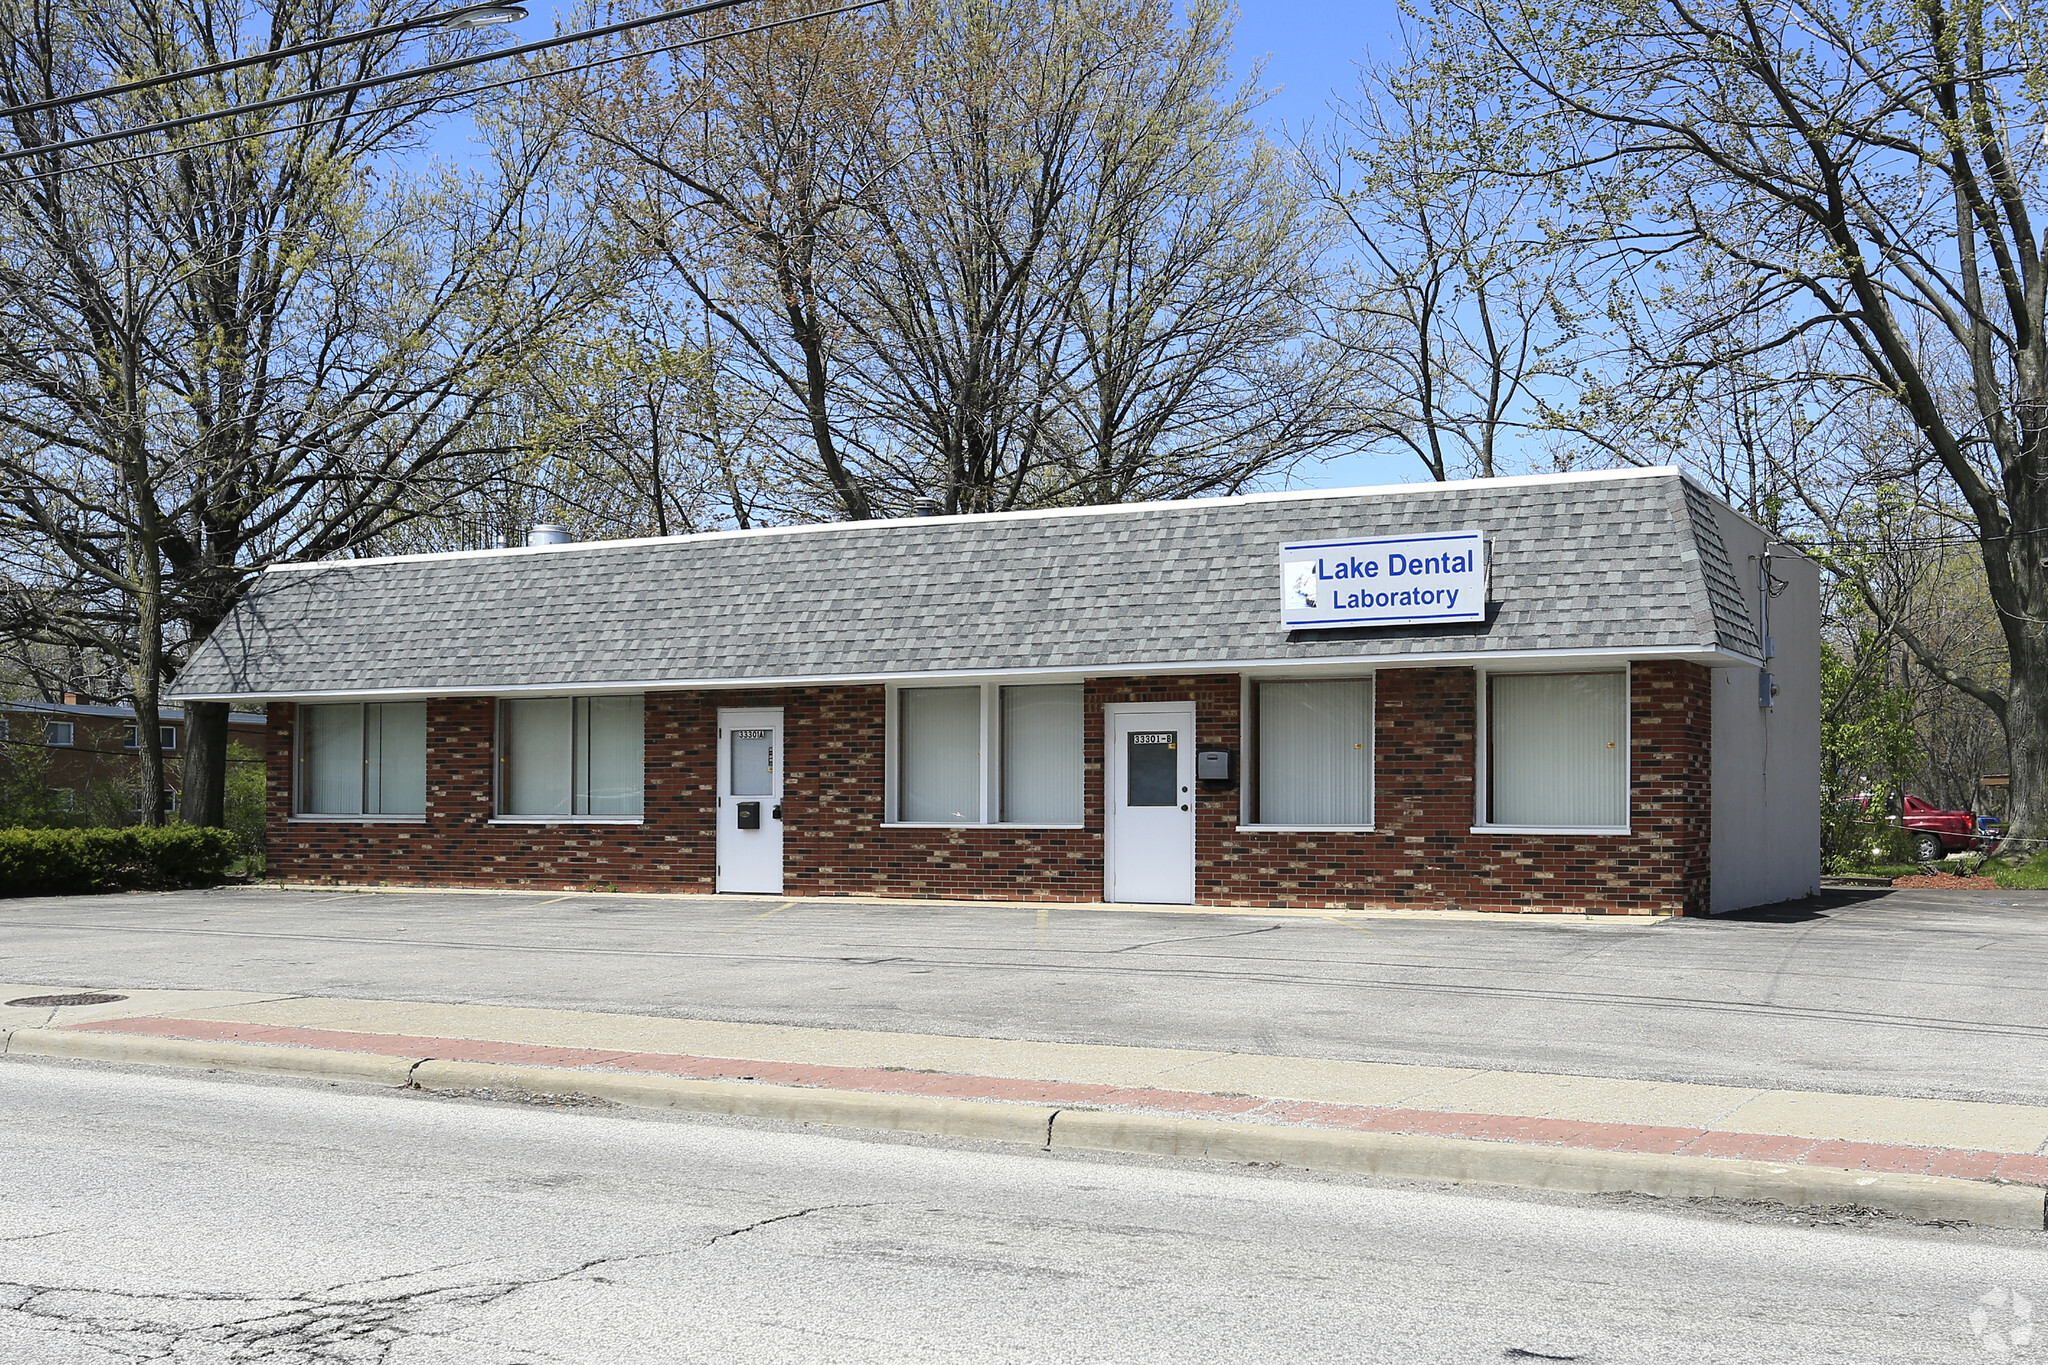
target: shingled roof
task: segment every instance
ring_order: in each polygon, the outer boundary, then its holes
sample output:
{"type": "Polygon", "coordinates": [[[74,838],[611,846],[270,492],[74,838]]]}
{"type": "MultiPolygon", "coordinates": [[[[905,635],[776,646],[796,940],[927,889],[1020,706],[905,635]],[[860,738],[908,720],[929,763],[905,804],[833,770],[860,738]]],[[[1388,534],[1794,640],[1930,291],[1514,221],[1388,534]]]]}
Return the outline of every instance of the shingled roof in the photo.
{"type": "Polygon", "coordinates": [[[680,537],[282,566],[265,574],[187,667],[174,692],[184,698],[300,697],[350,693],[485,694],[497,691],[893,678],[938,673],[1182,670],[1188,666],[1588,652],[1755,656],[1757,631],[1715,521],[1727,511],[1670,469],[1638,471],[1251,496],[1099,508],[720,532],[680,537]],[[1470,528],[1486,532],[1493,606],[1485,623],[1291,631],[1279,622],[1277,552],[1281,543],[1470,528]]]}

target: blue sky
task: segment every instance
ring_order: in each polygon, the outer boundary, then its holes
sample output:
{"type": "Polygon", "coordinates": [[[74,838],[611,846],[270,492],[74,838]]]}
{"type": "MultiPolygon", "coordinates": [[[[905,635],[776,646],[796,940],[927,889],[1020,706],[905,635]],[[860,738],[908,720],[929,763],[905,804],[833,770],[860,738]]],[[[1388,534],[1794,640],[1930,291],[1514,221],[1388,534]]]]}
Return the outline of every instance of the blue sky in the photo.
{"type": "Polygon", "coordinates": [[[1312,0],[1256,0],[1242,9],[1235,29],[1237,65],[1242,74],[1262,57],[1266,60],[1265,85],[1282,87],[1265,110],[1275,128],[1297,129],[1305,120],[1322,118],[1332,89],[1349,96],[1356,88],[1356,65],[1369,50],[1382,59],[1390,54],[1400,14],[1391,0],[1361,0],[1357,3],[1316,3],[1312,0]]]}
{"type": "MultiPolygon", "coordinates": [[[[1276,138],[1298,133],[1305,123],[1325,121],[1332,91],[1352,99],[1357,87],[1357,64],[1369,53],[1382,60],[1392,55],[1400,11],[1392,0],[1356,0],[1352,3],[1318,3],[1314,0],[1255,0],[1244,4],[1234,33],[1237,68],[1242,75],[1264,58],[1263,85],[1278,88],[1263,112],[1276,138]]],[[[1345,457],[1320,464],[1300,466],[1291,482],[1300,487],[1333,487],[1415,481],[1428,476],[1413,456],[1389,454],[1345,457]]]]}

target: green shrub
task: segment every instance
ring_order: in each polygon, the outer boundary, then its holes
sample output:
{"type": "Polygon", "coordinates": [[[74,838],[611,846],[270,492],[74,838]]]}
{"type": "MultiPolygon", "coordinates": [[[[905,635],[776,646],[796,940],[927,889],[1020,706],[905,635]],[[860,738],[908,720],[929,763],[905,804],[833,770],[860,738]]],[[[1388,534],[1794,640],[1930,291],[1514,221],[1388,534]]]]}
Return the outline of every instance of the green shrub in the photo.
{"type": "Polygon", "coordinates": [[[1891,864],[1913,864],[1916,852],[1912,833],[1901,826],[1887,822],[1846,802],[1823,806],[1823,870],[1834,875],[1870,872],[1875,867],[1891,864]]]}
{"type": "Polygon", "coordinates": [[[262,753],[237,741],[231,741],[228,746],[224,798],[224,825],[236,835],[243,853],[242,870],[247,876],[260,876],[265,866],[266,802],[266,776],[262,753]]]}
{"type": "Polygon", "coordinates": [[[0,895],[68,893],[117,889],[158,889],[220,882],[241,851],[234,835],[223,829],[173,825],[161,828],[140,827],[73,829],[0,828],[0,895]]]}

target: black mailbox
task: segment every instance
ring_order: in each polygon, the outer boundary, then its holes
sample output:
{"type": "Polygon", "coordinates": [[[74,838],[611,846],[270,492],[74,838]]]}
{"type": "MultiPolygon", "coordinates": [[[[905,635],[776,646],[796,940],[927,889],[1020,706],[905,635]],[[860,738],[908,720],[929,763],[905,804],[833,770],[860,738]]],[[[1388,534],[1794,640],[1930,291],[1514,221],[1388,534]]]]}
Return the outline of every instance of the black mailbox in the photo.
{"type": "Polygon", "coordinates": [[[761,826],[761,801],[742,801],[737,804],[737,828],[743,830],[759,830],[761,826]]]}

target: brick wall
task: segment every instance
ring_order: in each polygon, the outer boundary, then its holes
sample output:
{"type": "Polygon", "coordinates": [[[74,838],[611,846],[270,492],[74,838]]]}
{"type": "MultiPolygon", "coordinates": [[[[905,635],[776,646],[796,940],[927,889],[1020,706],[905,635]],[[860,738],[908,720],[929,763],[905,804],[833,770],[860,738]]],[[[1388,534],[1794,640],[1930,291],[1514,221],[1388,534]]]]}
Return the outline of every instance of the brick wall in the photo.
{"type": "MultiPolygon", "coordinates": [[[[1098,901],[1103,887],[1103,706],[1124,701],[1195,701],[1198,745],[1239,748],[1240,681],[1235,674],[1090,681],[1085,690],[1085,827],[1078,830],[884,829],[885,690],[878,686],[649,694],[646,700],[646,823],[636,826],[491,825],[494,704],[484,699],[430,702],[427,816],[424,825],[289,822],[292,708],[270,710],[271,869],[288,880],[713,890],[717,708],[780,705],[785,711],[785,889],[791,894],[1098,901]]],[[[1703,913],[1707,904],[1710,714],[1707,670],[1685,663],[1637,664],[1632,679],[1632,834],[1628,836],[1475,835],[1476,675],[1465,668],[1383,670],[1377,677],[1376,830],[1370,834],[1240,831],[1237,787],[1203,784],[1197,798],[1197,899],[1203,903],[1341,908],[1366,904],[1513,911],[1601,910],[1618,913],[1703,913]]]]}

